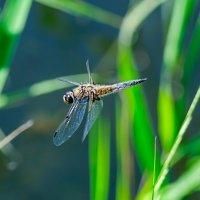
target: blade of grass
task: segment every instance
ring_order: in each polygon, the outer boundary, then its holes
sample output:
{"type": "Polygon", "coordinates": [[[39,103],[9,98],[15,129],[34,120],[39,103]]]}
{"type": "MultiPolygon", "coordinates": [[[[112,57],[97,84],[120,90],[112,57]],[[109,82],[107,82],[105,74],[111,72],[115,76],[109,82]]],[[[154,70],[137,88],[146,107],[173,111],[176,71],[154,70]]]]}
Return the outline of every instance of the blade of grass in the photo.
{"type": "Polygon", "coordinates": [[[15,130],[12,132],[10,134],[0,141],[0,150],[4,147],[19,135],[23,132],[29,128],[33,125],[33,122],[34,121],[31,120],[27,121],[27,122],[23,124],[15,130]]]}
{"type": "Polygon", "coordinates": [[[189,84],[193,77],[194,76],[190,75],[194,73],[194,67],[197,65],[195,65],[198,60],[199,56],[200,46],[200,16],[199,14],[197,21],[194,32],[192,36],[191,42],[188,48],[185,59],[184,67],[183,82],[184,86],[188,88],[189,84]]]}
{"type": "Polygon", "coordinates": [[[184,2],[181,0],[176,0],[174,3],[173,11],[170,23],[165,47],[164,52],[164,63],[165,69],[162,69],[170,72],[168,73],[172,73],[169,71],[173,70],[179,66],[177,66],[180,56],[183,45],[183,41],[186,33],[187,27],[190,21],[190,18],[192,15],[193,10],[197,3],[196,1],[185,0],[184,2]]]}
{"type": "Polygon", "coordinates": [[[0,17],[0,46],[1,50],[0,57],[0,94],[1,94],[5,84],[7,77],[9,73],[10,63],[11,65],[12,58],[16,49],[17,44],[19,37],[23,30],[25,25],[32,2],[32,0],[20,1],[22,0],[7,0],[6,2],[3,10],[0,17]]]}
{"type": "Polygon", "coordinates": [[[199,179],[200,175],[200,158],[198,157],[197,159],[188,170],[183,173],[179,179],[172,183],[164,187],[159,193],[160,199],[164,200],[171,199],[185,199],[185,197],[193,192],[199,187],[200,187],[200,183],[199,179]]]}
{"type": "Polygon", "coordinates": [[[116,143],[117,163],[117,171],[116,192],[116,200],[122,200],[120,199],[126,200],[130,200],[131,198],[131,187],[130,185],[131,181],[131,172],[130,143],[130,134],[129,136],[131,125],[130,127],[130,122],[129,118],[130,116],[126,109],[125,103],[124,102],[121,106],[117,100],[116,105],[116,143]]]}
{"type": "MultiPolygon", "coordinates": [[[[143,169],[147,169],[148,172],[153,172],[154,148],[153,129],[151,124],[151,120],[149,114],[143,93],[140,87],[136,87],[130,91],[122,97],[128,101],[127,105],[126,110],[129,110],[132,116],[130,119],[132,119],[131,124],[135,125],[134,126],[133,142],[134,144],[136,153],[140,163],[143,169]]],[[[134,62],[132,55],[132,38],[139,25],[144,21],[146,17],[162,3],[165,1],[152,0],[152,1],[144,0],[136,7],[130,9],[129,13],[125,16],[121,26],[118,41],[118,61],[119,65],[118,68],[120,80],[126,80],[138,78],[138,74],[134,62]]],[[[157,166],[159,166],[159,155],[157,161],[158,162],[157,166]]]]}
{"type": "MultiPolygon", "coordinates": [[[[141,186],[139,192],[138,192],[136,197],[135,200],[148,200],[152,199],[152,183],[153,173],[147,176],[147,174],[145,173],[143,173],[143,176],[141,180],[141,184],[140,182],[141,186]]],[[[154,193],[154,200],[155,198],[155,191],[154,193]]],[[[155,178],[156,180],[156,177],[155,178]]]]}
{"type": "Polygon", "coordinates": [[[184,109],[180,104],[179,106],[175,104],[173,97],[171,84],[173,73],[174,75],[175,70],[178,70],[180,60],[181,52],[183,46],[183,42],[190,17],[197,2],[193,1],[187,0],[183,2],[180,0],[176,0],[174,4],[173,12],[170,24],[164,51],[164,57],[160,83],[158,103],[158,117],[159,121],[158,124],[160,137],[162,145],[165,151],[169,151],[173,143],[175,138],[178,131],[178,127],[180,127],[182,119],[182,114],[184,113],[184,109]],[[177,108],[181,109],[179,117],[177,116],[176,109],[177,108]]]}
{"type": "Polygon", "coordinates": [[[191,139],[192,140],[187,141],[187,143],[181,145],[176,154],[172,164],[174,164],[178,162],[180,160],[185,157],[191,157],[196,156],[200,154],[200,132],[199,132],[195,135],[197,136],[191,139]]]}
{"type": "Polygon", "coordinates": [[[153,177],[152,186],[153,184],[153,188],[152,192],[153,190],[152,195],[152,200],[154,200],[154,193],[155,183],[155,179],[156,165],[156,158],[157,146],[157,142],[156,144],[157,140],[157,137],[155,137],[154,144],[154,164],[153,177]]]}
{"type": "Polygon", "coordinates": [[[102,118],[97,121],[99,122],[94,125],[94,126],[89,136],[89,155],[90,177],[90,195],[92,200],[97,200],[108,199],[109,185],[109,181],[110,159],[110,136],[109,132],[110,132],[109,124],[107,119],[103,120],[102,118]]]}
{"type": "Polygon", "coordinates": [[[164,181],[169,170],[170,164],[180,144],[188,126],[189,125],[192,118],[192,114],[199,100],[200,96],[200,87],[199,87],[195,96],[190,107],[183,123],[178,134],[174,144],[173,145],[167,158],[165,161],[155,186],[155,192],[158,192],[163,182],[164,181]]]}
{"type": "MultiPolygon", "coordinates": [[[[1,153],[2,156],[2,154],[4,155],[6,159],[4,163],[5,164],[7,168],[11,170],[16,169],[16,168],[18,165],[20,161],[20,154],[11,142],[7,143],[5,143],[7,144],[0,149],[1,153]]],[[[4,139],[6,136],[2,130],[0,128],[0,141],[4,139]]]]}
{"type": "Polygon", "coordinates": [[[76,1],[56,0],[36,0],[37,2],[55,9],[61,10],[62,11],[73,15],[87,17],[98,22],[111,26],[112,26],[115,28],[119,28],[122,18],[119,16],[115,14],[104,10],[98,7],[84,1],[76,1]]]}
{"type": "Polygon", "coordinates": [[[175,132],[177,124],[176,123],[177,121],[175,113],[175,106],[171,88],[172,87],[168,84],[170,83],[163,83],[161,79],[161,81],[159,90],[158,105],[158,126],[161,143],[164,151],[169,151],[171,146],[172,145],[176,134],[175,132]]]}

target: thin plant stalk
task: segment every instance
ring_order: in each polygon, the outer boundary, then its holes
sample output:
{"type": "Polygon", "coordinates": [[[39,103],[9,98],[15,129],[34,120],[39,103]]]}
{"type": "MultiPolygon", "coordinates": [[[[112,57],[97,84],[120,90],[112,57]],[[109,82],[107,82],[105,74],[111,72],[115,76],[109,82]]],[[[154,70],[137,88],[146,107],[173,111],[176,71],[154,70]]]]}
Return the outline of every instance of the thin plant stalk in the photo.
{"type": "Polygon", "coordinates": [[[154,200],[154,193],[155,183],[155,179],[156,165],[156,159],[157,145],[157,137],[155,137],[154,144],[154,163],[153,178],[152,185],[153,185],[152,200],[154,200]]]}
{"type": "Polygon", "coordinates": [[[15,130],[12,132],[2,140],[0,142],[0,150],[4,147],[19,135],[23,132],[29,128],[33,125],[33,121],[31,120],[27,121],[27,122],[23,124],[15,130]]]}
{"type": "Polygon", "coordinates": [[[200,87],[199,87],[195,96],[190,107],[183,123],[178,134],[174,144],[171,149],[167,158],[165,161],[155,186],[155,192],[158,192],[163,182],[164,181],[169,170],[170,164],[179,146],[186,131],[188,126],[190,123],[192,119],[192,114],[199,100],[200,96],[200,87]]]}

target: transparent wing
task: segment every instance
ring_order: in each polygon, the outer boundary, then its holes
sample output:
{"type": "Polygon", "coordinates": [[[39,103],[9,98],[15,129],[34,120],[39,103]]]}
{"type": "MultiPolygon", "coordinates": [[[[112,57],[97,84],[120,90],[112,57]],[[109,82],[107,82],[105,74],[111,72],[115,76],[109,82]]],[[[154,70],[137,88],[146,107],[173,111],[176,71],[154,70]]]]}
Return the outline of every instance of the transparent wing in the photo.
{"type": "Polygon", "coordinates": [[[103,101],[101,100],[97,100],[93,103],[92,103],[88,113],[85,127],[82,140],[83,142],[84,140],[88,134],[88,133],[90,130],[92,126],[96,120],[100,113],[102,109],[103,105],[103,101]]]}
{"type": "Polygon", "coordinates": [[[88,100],[88,98],[85,98],[81,101],[80,102],[77,98],[74,102],[70,108],[66,117],[64,120],[57,129],[54,135],[53,140],[54,144],[57,146],[59,146],[70,138],[78,128],[80,125],[83,119],[87,104],[88,100]]]}
{"type": "Polygon", "coordinates": [[[89,78],[89,83],[92,84],[93,84],[93,81],[91,76],[89,64],[89,60],[86,61],[86,66],[89,78]]]}
{"type": "Polygon", "coordinates": [[[63,82],[65,82],[69,83],[73,85],[79,86],[80,84],[76,82],[62,78],[63,77],[61,77],[57,78],[57,79],[63,82]]]}

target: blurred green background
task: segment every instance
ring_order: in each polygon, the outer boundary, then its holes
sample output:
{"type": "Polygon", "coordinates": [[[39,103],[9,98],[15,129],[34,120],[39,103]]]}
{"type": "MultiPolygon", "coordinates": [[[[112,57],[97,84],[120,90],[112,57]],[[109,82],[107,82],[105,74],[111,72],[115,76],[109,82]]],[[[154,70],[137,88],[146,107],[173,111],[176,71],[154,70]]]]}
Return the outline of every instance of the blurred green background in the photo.
{"type": "Polygon", "coordinates": [[[2,149],[0,159],[0,199],[93,199],[97,200],[112,199],[122,200],[137,199],[199,199],[200,181],[200,128],[199,124],[200,116],[200,107],[198,103],[200,75],[200,3],[197,1],[165,0],[102,1],[41,0],[33,1],[10,0],[4,1],[0,0],[0,127],[3,133],[7,135],[29,119],[34,120],[34,125],[2,149]],[[64,118],[69,107],[63,103],[62,96],[69,89],[69,85],[58,81],[56,78],[65,76],[71,80],[79,82],[87,81],[86,67],[85,63],[88,58],[95,83],[101,83],[106,84],[147,77],[147,82],[130,89],[104,98],[104,107],[100,117],[83,144],[81,140],[84,126],[84,122],[71,139],[58,148],[54,146],[52,140],[54,132],[64,118]],[[183,122],[196,93],[196,99],[183,127],[183,122]],[[165,172],[169,167],[169,171],[166,177],[165,172]],[[155,149],[155,136],[157,137],[155,149]],[[185,124],[189,125],[188,130],[185,124]]]}

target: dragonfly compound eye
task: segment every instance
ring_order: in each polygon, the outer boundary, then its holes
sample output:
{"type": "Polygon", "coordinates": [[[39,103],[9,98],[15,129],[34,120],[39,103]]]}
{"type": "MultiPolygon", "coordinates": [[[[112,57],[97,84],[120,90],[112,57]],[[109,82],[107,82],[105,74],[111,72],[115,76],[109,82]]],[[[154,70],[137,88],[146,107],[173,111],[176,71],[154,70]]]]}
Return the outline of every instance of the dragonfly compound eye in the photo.
{"type": "Polygon", "coordinates": [[[68,104],[73,103],[74,99],[74,97],[73,92],[67,92],[63,97],[63,101],[68,104]]]}

